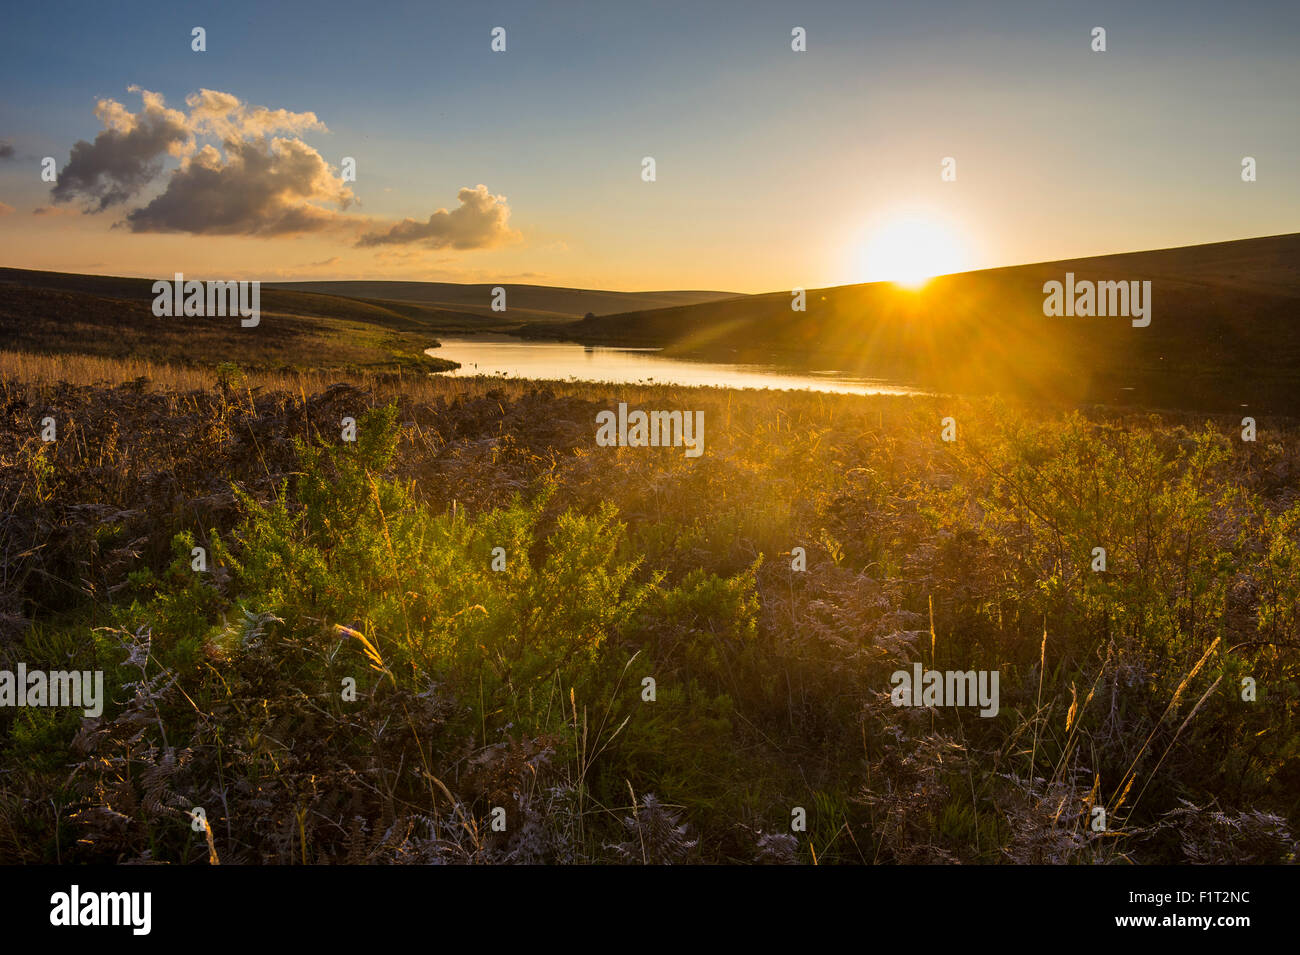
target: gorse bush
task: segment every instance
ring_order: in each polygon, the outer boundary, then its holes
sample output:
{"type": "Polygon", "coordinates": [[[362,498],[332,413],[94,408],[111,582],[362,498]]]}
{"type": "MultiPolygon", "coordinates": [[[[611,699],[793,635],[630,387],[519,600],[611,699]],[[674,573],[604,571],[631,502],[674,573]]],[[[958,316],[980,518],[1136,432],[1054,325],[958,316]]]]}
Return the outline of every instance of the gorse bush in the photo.
{"type": "Polygon", "coordinates": [[[539,537],[548,495],[476,516],[435,513],[415,502],[410,487],[383,478],[396,449],[395,408],[391,405],[362,417],[357,445],[332,448],[298,445],[303,469],[291,494],[287,487],[265,506],[241,494],[249,517],[231,534],[232,547],[218,550],[222,563],[230,568],[238,601],[282,619],[284,628],[323,640],[335,638],[339,625],[361,632],[382,659],[385,673],[404,686],[432,678],[458,686],[475,686],[494,712],[507,712],[512,720],[531,722],[522,694],[565,671],[570,680],[588,669],[604,642],[627,625],[654,586],[632,581],[639,561],[619,559],[625,533],[608,504],[590,516],[567,511],[556,518],[548,534],[539,537]],[[494,555],[505,566],[493,571],[494,555]]]}
{"type": "MultiPolygon", "coordinates": [[[[1167,646],[1175,635],[1195,655],[1219,631],[1226,591],[1239,560],[1231,534],[1225,534],[1221,519],[1238,505],[1238,492],[1222,483],[1222,470],[1230,455],[1223,435],[1207,431],[1184,440],[1172,449],[1159,448],[1155,433],[1109,429],[1098,436],[1077,414],[1060,427],[1027,434],[1024,428],[1000,445],[1000,455],[982,461],[992,474],[990,493],[979,501],[985,515],[980,529],[988,541],[1017,544],[1009,567],[1014,573],[1007,581],[1014,595],[1033,591],[1036,582],[1042,609],[1077,614],[1077,625],[1102,634],[1167,646]],[[1104,548],[1105,571],[1092,569],[1101,557],[1096,548],[1104,548]]],[[[1019,609],[1032,611],[1033,604],[1022,601],[1019,609]]]]}

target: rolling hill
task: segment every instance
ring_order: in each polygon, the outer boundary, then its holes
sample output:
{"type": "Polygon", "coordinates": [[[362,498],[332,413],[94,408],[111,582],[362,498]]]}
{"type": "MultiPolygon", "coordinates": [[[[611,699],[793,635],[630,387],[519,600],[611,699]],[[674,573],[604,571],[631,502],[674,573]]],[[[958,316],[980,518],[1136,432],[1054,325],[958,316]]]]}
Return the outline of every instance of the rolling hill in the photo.
{"type": "Polygon", "coordinates": [[[1187,247],[1064,260],[935,277],[920,291],[907,291],[887,282],[807,290],[806,312],[793,311],[790,291],[691,305],[597,317],[561,325],[530,325],[521,332],[528,337],[572,340],[591,345],[663,346],[669,354],[743,362],[771,362],[806,370],[833,369],[863,376],[903,380],[944,391],[1013,394],[1040,399],[1172,406],[1210,410],[1250,408],[1294,412],[1300,407],[1300,233],[1187,247]],[[1124,317],[1049,317],[1044,314],[1044,283],[1064,280],[1068,271],[1079,281],[1151,281],[1151,324],[1136,328],[1124,317]]]}
{"type": "Polygon", "coordinates": [[[657,346],[674,355],[888,379],[939,391],[1004,394],[1055,402],[1091,402],[1224,411],[1245,408],[1293,415],[1300,406],[1300,234],[1047,262],[939,276],[915,292],[885,282],[807,290],[805,311],[792,311],[790,291],[748,296],[694,291],[631,293],[507,285],[509,312],[491,312],[491,286],[393,282],[263,283],[263,325],[256,335],[219,319],[160,320],[151,316],[152,280],[0,268],[0,331],[9,350],[146,356],[158,360],[206,363],[226,360],[256,366],[371,367],[432,364],[422,353],[440,331],[507,330],[528,338],[573,340],[588,345],[657,346]],[[1065,280],[1068,272],[1079,282],[1151,282],[1151,321],[1143,328],[1120,316],[1069,317],[1044,315],[1044,283],[1065,280]]]}
{"type": "MultiPolygon", "coordinates": [[[[194,365],[233,362],[248,368],[331,368],[348,369],[404,367],[427,370],[444,370],[455,365],[423,355],[424,349],[436,344],[433,320],[376,304],[343,297],[262,288],[260,300],[261,321],[256,328],[245,328],[230,318],[162,318],[152,315],[153,280],[0,268],[0,349],[45,354],[71,353],[194,365]]],[[[465,323],[464,318],[448,313],[445,324],[465,323]]]]}
{"type": "Polygon", "coordinates": [[[474,284],[392,281],[323,281],[311,282],[264,283],[264,288],[317,293],[381,302],[390,307],[396,303],[407,303],[473,315],[500,325],[524,320],[532,322],[564,321],[580,318],[588,313],[603,315],[689,305],[741,297],[737,293],[716,291],[671,291],[623,292],[502,283],[474,284]],[[508,311],[503,313],[491,311],[493,290],[497,285],[506,288],[508,311]]]}
{"type": "Polygon", "coordinates": [[[491,311],[492,286],[409,282],[262,283],[260,303],[263,319],[255,333],[225,319],[157,318],[152,313],[154,279],[133,278],[0,268],[0,348],[30,352],[145,357],[151,360],[203,364],[231,361],[250,367],[372,368],[399,365],[435,371],[455,366],[423,354],[441,332],[514,329],[524,323],[566,322],[585,314],[716,300],[734,293],[678,291],[628,293],[507,284],[507,312],[491,311]]]}

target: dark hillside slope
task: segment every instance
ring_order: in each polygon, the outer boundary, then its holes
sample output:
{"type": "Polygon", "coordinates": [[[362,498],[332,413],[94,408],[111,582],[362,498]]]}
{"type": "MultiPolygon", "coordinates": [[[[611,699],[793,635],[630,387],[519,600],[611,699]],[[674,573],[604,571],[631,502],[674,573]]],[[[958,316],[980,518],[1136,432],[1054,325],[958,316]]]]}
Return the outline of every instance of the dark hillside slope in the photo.
{"type": "Polygon", "coordinates": [[[807,369],[835,369],[873,377],[901,379],[937,389],[981,393],[1006,393],[1057,400],[1119,401],[1227,411],[1245,405],[1278,411],[1300,411],[1300,233],[1165,250],[1120,254],[963,273],[936,278],[915,293],[884,282],[807,291],[807,312],[792,312],[789,291],[718,302],[601,317],[560,326],[530,326],[523,332],[531,337],[561,337],[589,344],[659,345],[676,354],[742,361],[770,361],[807,369]],[[1067,270],[1079,281],[1151,281],[1151,325],[1139,329],[1124,317],[1048,317],[1043,314],[1045,281],[1063,281],[1067,270]]]}

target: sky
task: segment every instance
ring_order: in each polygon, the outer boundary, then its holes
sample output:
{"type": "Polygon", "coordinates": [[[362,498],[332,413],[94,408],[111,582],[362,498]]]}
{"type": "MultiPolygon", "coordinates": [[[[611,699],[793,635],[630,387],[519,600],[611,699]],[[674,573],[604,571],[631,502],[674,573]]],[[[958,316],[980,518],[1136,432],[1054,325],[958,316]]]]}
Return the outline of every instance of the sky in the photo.
{"type": "Polygon", "coordinates": [[[0,38],[0,266],[161,278],[378,279],[539,284],[624,290],[695,289],[761,292],[1288,233],[1300,230],[1300,3],[1161,2],[720,2],[244,3],[10,4],[0,38]],[[43,158],[54,157],[58,182],[41,181],[43,158]],[[1242,157],[1256,160],[1256,182],[1242,182],[1242,157]],[[806,30],[806,51],[791,49],[793,28],[806,30]],[[1106,52],[1094,52],[1093,28],[1105,28],[1106,52]],[[505,29],[505,51],[492,50],[494,27],[505,29]],[[204,28],[206,50],[194,51],[192,28],[204,28]],[[643,178],[644,157],[654,158],[654,181],[643,178]],[[355,159],[355,182],[345,176],[344,157],[355,159]]]}

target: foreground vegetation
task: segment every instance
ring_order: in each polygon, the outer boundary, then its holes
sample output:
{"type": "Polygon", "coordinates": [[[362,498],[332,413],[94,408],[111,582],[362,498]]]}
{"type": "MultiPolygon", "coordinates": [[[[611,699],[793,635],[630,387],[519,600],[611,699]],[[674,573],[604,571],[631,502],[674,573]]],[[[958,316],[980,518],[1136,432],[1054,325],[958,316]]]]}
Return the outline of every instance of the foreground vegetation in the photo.
{"type": "Polygon", "coordinates": [[[248,373],[0,353],[0,668],[104,669],[111,700],[98,720],[69,709],[0,709],[0,859],[12,862],[1217,862],[1294,862],[1300,810],[1300,640],[1299,428],[1262,419],[1257,442],[1242,442],[1240,420],[1026,409],[999,402],[425,379],[248,373]],[[622,400],[646,408],[704,409],[706,452],[595,447],[594,415],[622,400]],[[892,706],[890,674],[918,662],[940,670],[999,670],[1001,711],[892,706]],[[944,416],[956,418],[957,441],[939,440],[944,416]],[[58,423],[57,442],[40,440],[44,417],[58,423]],[[356,418],[356,442],[341,440],[342,418],[356,418]],[[1094,547],[1107,549],[1106,572],[1093,572],[1094,547]],[[195,546],[207,552],[206,571],[192,570],[195,546]]]}

